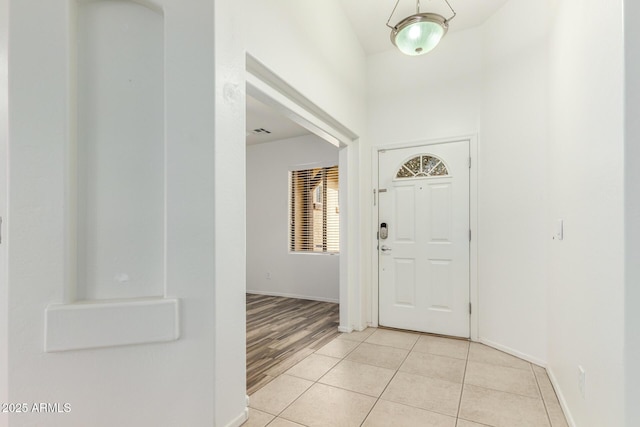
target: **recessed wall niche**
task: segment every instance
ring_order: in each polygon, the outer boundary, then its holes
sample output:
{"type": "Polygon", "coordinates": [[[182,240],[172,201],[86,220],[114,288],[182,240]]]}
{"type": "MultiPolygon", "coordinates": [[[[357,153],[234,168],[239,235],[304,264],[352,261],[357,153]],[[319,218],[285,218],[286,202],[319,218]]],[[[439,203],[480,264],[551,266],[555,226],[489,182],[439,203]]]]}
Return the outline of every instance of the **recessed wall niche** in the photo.
{"type": "Polygon", "coordinates": [[[165,178],[164,87],[164,19],[162,11],[133,1],[119,0],[80,1],[77,5],[77,107],[78,115],[77,148],[77,253],[76,300],[97,300],[163,296],[165,276],[165,178]]]}

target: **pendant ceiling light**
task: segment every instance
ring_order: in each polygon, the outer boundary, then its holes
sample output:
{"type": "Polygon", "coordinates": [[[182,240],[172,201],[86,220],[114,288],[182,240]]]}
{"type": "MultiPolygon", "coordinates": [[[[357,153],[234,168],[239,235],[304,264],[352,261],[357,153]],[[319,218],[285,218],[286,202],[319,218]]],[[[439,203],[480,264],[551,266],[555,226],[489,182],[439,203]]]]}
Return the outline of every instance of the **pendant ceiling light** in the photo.
{"type": "Polygon", "coordinates": [[[400,0],[397,1],[386,25],[391,29],[391,41],[401,52],[407,55],[415,56],[424,54],[435,48],[446,33],[448,29],[448,23],[457,15],[447,0],[444,0],[454,14],[450,18],[446,19],[441,15],[433,13],[420,13],[420,1],[416,0],[416,14],[410,16],[402,20],[394,26],[388,25],[397,7],[400,0]]]}

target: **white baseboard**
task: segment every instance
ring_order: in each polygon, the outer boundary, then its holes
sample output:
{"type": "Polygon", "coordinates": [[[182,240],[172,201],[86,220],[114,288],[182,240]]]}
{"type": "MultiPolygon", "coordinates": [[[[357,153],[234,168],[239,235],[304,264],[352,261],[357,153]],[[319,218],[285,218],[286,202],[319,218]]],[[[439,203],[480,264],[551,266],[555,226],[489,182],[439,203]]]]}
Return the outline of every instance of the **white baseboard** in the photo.
{"type": "Polygon", "coordinates": [[[273,296],[292,298],[309,300],[316,301],[335,303],[339,303],[339,299],[335,299],[322,297],[303,295],[284,293],[272,292],[252,290],[245,291],[250,294],[273,296]]]}
{"type": "Polygon", "coordinates": [[[565,398],[560,388],[556,378],[552,370],[547,368],[547,373],[553,387],[558,398],[560,405],[565,416],[567,422],[570,427],[577,427],[575,422],[570,411],[565,398]]]}
{"type": "Polygon", "coordinates": [[[546,368],[547,362],[540,359],[521,352],[504,345],[499,344],[487,339],[480,337],[479,342],[486,345],[512,355],[519,358],[546,368]]]}
{"type": "Polygon", "coordinates": [[[349,333],[353,332],[353,328],[346,326],[339,326],[338,329],[339,332],[344,333],[349,333]]]}
{"type": "Polygon", "coordinates": [[[247,421],[249,417],[249,407],[245,408],[243,412],[226,425],[225,427],[239,427],[247,421]]]}

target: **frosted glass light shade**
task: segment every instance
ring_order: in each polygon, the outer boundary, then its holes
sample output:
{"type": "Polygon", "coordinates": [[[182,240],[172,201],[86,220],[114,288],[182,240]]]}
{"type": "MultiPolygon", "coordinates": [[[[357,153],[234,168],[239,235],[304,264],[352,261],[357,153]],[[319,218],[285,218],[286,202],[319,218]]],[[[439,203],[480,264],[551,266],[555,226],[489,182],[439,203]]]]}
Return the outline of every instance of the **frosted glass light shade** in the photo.
{"type": "Polygon", "coordinates": [[[448,23],[442,16],[430,13],[422,13],[407,17],[403,20],[395,27],[391,30],[391,40],[403,54],[414,56],[425,54],[435,48],[446,33],[448,29],[448,23]]]}

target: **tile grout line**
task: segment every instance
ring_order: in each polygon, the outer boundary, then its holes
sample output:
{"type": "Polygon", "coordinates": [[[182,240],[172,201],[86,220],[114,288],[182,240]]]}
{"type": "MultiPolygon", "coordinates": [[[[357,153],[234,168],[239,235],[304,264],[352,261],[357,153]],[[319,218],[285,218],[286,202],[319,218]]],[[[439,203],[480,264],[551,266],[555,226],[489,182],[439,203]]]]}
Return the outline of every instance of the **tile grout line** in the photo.
{"type": "MultiPolygon", "coordinates": [[[[485,390],[489,390],[497,392],[504,393],[527,398],[532,399],[536,399],[544,401],[537,378],[533,369],[533,363],[525,361],[528,365],[528,369],[523,369],[512,366],[506,364],[487,362],[489,361],[471,361],[471,362],[482,365],[487,365],[500,368],[510,369],[516,371],[528,371],[533,374],[534,378],[535,378],[539,393],[536,397],[529,395],[512,391],[508,391],[483,385],[473,384],[468,384],[474,387],[481,388],[485,390]]],[[[470,361],[467,357],[467,361],[470,362],[470,361]]],[[[474,343],[471,340],[470,343],[474,343]]],[[[470,355],[471,346],[469,352],[470,355]]]]}
{"type": "MultiPolygon", "coordinates": [[[[398,374],[399,370],[402,366],[415,346],[419,339],[423,334],[419,334],[418,337],[407,353],[398,367],[395,371],[393,375],[380,394],[376,399],[376,400],[360,424],[360,427],[364,424],[371,413],[380,400],[382,396],[396,376],[398,374]]],[[[396,346],[391,348],[397,348],[396,346]]],[[[368,344],[373,344],[372,342],[368,344]]]]}
{"type": "MultiPolygon", "coordinates": [[[[551,427],[554,425],[553,424],[550,417],[548,406],[541,389],[540,383],[537,376],[535,371],[533,369],[533,365],[531,365],[531,369],[533,373],[540,396],[544,406],[546,415],[549,422],[549,426],[551,427]]],[[[546,373],[546,368],[545,371],[546,373]]]]}
{"type": "MultiPolygon", "coordinates": [[[[322,378],[328,374],[332,369],[340,363],[339,361],[334,367],[330,368],[326,373],[322,375],[316,380],[312,384],[281,411],[280,411],[278,415],[265,426],[266,427],[278,418],[280,418],[308,427],[302,424],[301,424],[296,421],[281,417],[282,412],[283,413],[303,396],[308,391],[315,385],[318,384],[329,386],[329,385],[319,382],[322,378]]],[[[340,362],[346,360],[346,357],[358,348],[364,341],[360,341],[354,348],[350,350],[340,358],[340,362]]],[[[326,345],[337,340],[340,335],[337,335],[333,340],[329,341],[326,345]]],[[[317,354],[318,349],[311,353],[308,357],[313,354],[317,354]]],[[[286,374],[286,371],[278,375],[278,377],[286,374]]],[[[343,390],[350,391],[340,387],[334,387],[343,390]]],[[[369,396],[362,393],[357,393],[365,396],[369,396]]],[[[307,357],[298,362],[299,363],[307,357]]],[[[300,378],[298,377],[292,376],[296,378],[300,378]]],[[[373,397],[372,395],[368,397],[373,397]]]]}
{"type": "Polygon", "coordinates": [[[469,362],[469,357],[471,349],[471,346],[469,342],[469,345],[467,349],[467,353],[465,361],[465,368],[464,370],[462,382],[460,396],[458,406],[458,410],[456,414],[456,426],[458,425],[461,408],[462,398],[464,391],[465,382],[468,364],[469,362]]]}
{"type": "Polygon", "coordinates": [[[544,399],[541,397],[535,397],[528,395],[523,394],[510,391],[500,390],[502,389],[493,388],[486,386],[474,384],[468,384],[471,386],[485,390],[512,395],[517,396],[522,398],[526,398],[536,400],[540,400],[544,402],[544,399]]]}

